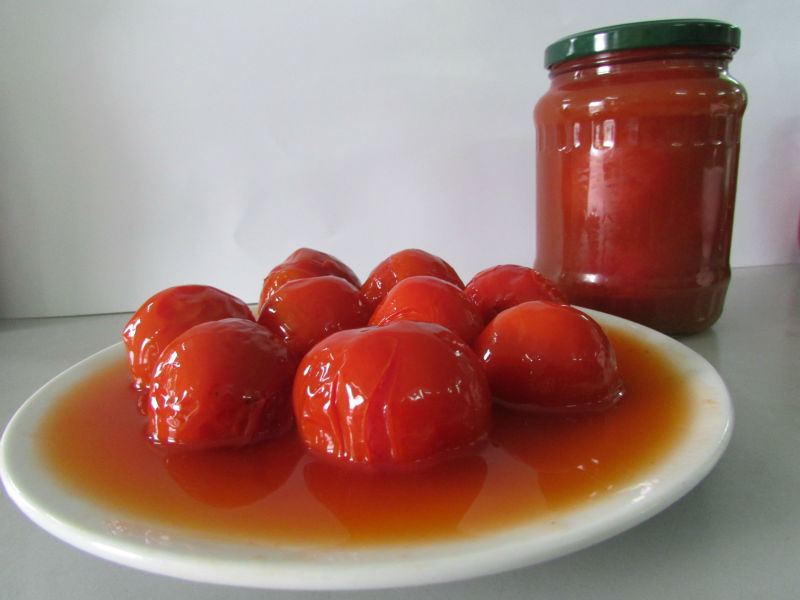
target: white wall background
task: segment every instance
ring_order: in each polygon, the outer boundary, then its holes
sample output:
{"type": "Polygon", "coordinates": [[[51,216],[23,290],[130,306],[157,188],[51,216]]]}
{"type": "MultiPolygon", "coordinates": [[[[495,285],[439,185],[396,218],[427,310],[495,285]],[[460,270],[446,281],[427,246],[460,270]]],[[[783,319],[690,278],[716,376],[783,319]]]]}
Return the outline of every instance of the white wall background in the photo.
{"type": "Polygon", "coordinates": [[[181,283],[209,283],[254,302],[266,271],[299,246],[317,247],[347,261],[362,278],[387,254],[406,247],[420,247],[445,257],[467,280],[479,269],[499,263],[531,264],[534,253],[534,187],[532,106],[549,85],[542,61],[545,46],[565,35],[601,25],[658,18],[699,17],[726,20],[743,28],[743,44],[730,70],[749,90],[750,105],[745,119],[732,262],[735,266],[800,262],[797,237],[800,191],[800,2],[774,0],[608,0],[598,2],[340,0],[335,2],[212,0],[0,0],[0,316],[60,315],[133,310],[156,290],[181,283]]]}

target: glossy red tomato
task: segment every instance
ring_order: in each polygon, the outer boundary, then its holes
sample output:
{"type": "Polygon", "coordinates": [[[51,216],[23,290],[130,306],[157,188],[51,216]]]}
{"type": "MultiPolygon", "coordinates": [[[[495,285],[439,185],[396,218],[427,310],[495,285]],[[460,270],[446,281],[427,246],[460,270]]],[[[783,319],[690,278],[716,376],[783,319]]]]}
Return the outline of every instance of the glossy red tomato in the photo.
{"type": "Polygon", "coordinates": [[[124,327],[122,337],[127,350],[131,372],[133,376],[135,388],[148,389],[152,371],[164,348],[176,337],[193,326],[204,322],[233,317],[255,320],[251,310],[242,300],[220,290],[206,285],[185,285],[166,289],[154,295],[142,305],[124,327]]]}
{"type": "Polygon", "coordinates": [[[526,301],[541,300],[567,303],[565,296],[557,289],[555,285],[540,274],[535,269],[518,265],[507,264],[493,267],[484,270],[475,275],[465,288],[464,293],[479,309],[486,323],[501,311],[526,301]]]}
{"type": "Polygon", "coordinates": [[[337,331],[365,326],[370,315],[358,288],[343,278],[335,276],[320,276],[290,281],[286,283],[268,298],[258,318],[258,322],[275,332],[286,341],[290,349],[296,356],[300,357],[315,344],[328,335],[337,331]]]}
{"type": "Polygon", "coordinates": [[[498,314],[487,326],[475,342],[474,347],[484,364],[493,394],[499,401],[519,409],[555,412],[586,411],[605,409],[614,404],[622,395],[623,385],[610,342],[598,324],[583,312],[569,306],[549,302],[531,301],[517,305],[498,314]]]}
{"type": "Polygon", "coordinates": [[[292,425],[291,388],[296,364],[284,342],[273,333],[253,321],[231,318],[200,324],[188,330],[173,340],[165,349],[154,371],[147,406],[148,423],[147,434],[156,443],[201,447],[241,446],[278,435],[286,431],[292,425]]]}
{"type": "Polygon", "coordinates": [[[258,305],[259,313],[267,299],[284,284],[289,281],[311,277],[329,275],[340,277],[345,279],[355,286],[360,287],[361,283],[358,277],[348,266],[338,259],[326,253],[308,248],[300,248],[294,252],[281,263],[272,269],[265,279],[263,283],[258,305]]]}
{"type": "Polygon", "coordinates": [[[429,276],[414,276],[399,281],[388,293],[369,319],[369,325],[382,326],[392,322],[403,320],[437,323],[449,329],[461,337],[466,343],[471,343],[483,328],[484,323],[476,306],[468,300],[463,291],[455,285],[444,280],[429,276]]]}
{"type": "Polygon", "coordinates": [[[487,436],[491,410],[490,392],[478,358],[458,336],[437,324],[400,321],[385,326],[344,331],[331,335],[309,351],[298,366],[293,393],[294,410],[301,438],[311,450],[343,461],[374,465],[403,464],[441,456],[453,450],[475,443],[487,436]]]}
{"type": "Polygon", "coordinates": [[[437,277],[454,284],[463,289],[464,284],[452,266],[442,259],[425,251],[417,249],[406,249],[391,255],[379,264],[370,274],[362,286],[362,293],[371,309],[374,310],[392,287],[399,281],[408,277],[421,275],[437,277]]]}

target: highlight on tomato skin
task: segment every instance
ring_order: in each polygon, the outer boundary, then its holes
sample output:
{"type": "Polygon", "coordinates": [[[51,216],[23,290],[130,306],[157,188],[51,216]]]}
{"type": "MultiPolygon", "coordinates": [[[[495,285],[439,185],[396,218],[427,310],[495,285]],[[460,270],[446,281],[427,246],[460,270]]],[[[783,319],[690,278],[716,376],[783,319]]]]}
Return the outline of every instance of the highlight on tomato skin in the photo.
{"type": "Polygon", "coordinates": [[[348,463],[375,466],[405,465],[437,458],[487,438],[491,415],[491,394],[479,361],[467,344],[449,330],[436,324],[407,321],[399,321],[385,326],[343,331],[327,337],[308,352],[298,367],[293,390],[293,402],[298,431],[307,448],[319,454],[348,463]]]}
{"type": "Polygon", "coordinates": [[[465,286],[464,293],[479,309],[486,323],[503,310],[527,301],[537,300],[550,301],[567,304],[567,299],[558,289],[555,284],[546,278],[533,268],[511,264],[504,264],[485,269],[476,274],[465,286]]]}
{"type": "Polygon", "coordinates": [[[474,349],[483,362],[493,395],[501,403],[520,410],[547,412],[578,412],[604,410],[614,405],[623,396],[624,386],[618,370],[613,347],[600,326],[586,314],[570,306],[545,301],[529,301],[502,311],[487,326],[474,343],[474,349]]]}
{"type": "Polygon", "coordinates": [[[200,323],[232,317],[253,320],[255,319],[250,307],[243,301],[219,289],[205,285],[182,285],[165,289],[150,297],[135,313],[125,326],[122,333],[122,338],[127,351],[130,368],[134,381],[134,387],[141,390],[149,388],[152,372],[164,348],[181,333],[200,323]]]}
{"type": "Polygon", "coordinates": [[[484,322],[476,306],[468,300],[463,291],[455,285],[445,280],[429,276],[413,276],[402,280],[392,287],[372,315],[369,321],[370,326],[381,326],[397,321],[404,320],[437,323],[451,330],[470,345],[483,328],[484,322]]]}
{"type": "Polygon", "coordinates": [[[425,251],[411,248],[400,251],[391,255],[378,264],[368,276],[361,288],[366,301],[371,310],[375,309],[392,287],[405,278],[422,275],[431,276],[447,281],[463,289],[463,282],[453,267],[443,259],[425,251]]]}
{"type": "Polygon", "coordinates": [[[273,293],[267,300],[262,309],[258,318],[260,324],[270,329],[281,337],[296,356],[300,357],[314,345],[328,335],[341,330],[363,327],[367,324],[370,314],[358,288],[345,279],[335,276],[317,276],[287,282],[273,293]]]}
{"type": "Polygon", "coordinates": [[[339,259],[327,253],[308,248],[299,248],[271,270],[263,281],[259,299],[257,313],[261,311],[266,302],[281,286],[290,281],[311,277],[331,275],[343,278],[359,289],[362,283],[352,269],[339,259]]]}
{"type": "Polygon", "coordinates": [[[238,447],[280,435],[290,429],[292,424],[291,389],[296,363],[284,342],[272,332],[251,320],[232,318],[199,324],[174,339],[165,349],[154,371],[147,406],[147,435],[155,443],[201,448],[220,447],[238,447]]]}

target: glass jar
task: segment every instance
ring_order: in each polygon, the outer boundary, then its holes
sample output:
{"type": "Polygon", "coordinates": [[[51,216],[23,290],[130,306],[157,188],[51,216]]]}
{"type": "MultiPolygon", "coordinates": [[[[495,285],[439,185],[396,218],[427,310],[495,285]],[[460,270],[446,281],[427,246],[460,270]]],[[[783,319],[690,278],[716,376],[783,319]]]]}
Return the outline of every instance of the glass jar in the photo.
{"type": "Polygon", "coordinates": [[[671,334],[699,332],[711,326],[721,314],[730,275],[729,258],[737,174],[741,122],[746,103],[746,90],[727,73],[728,64],[739,45],[739,29],[717,21],[673,20],[626,24],[594,30],[567,37],[548,47],[545,55],[552,85],[533,111],[537,134],[537,247],[535,267],[558,285],[572,303],[622,316],[671,334]]]}

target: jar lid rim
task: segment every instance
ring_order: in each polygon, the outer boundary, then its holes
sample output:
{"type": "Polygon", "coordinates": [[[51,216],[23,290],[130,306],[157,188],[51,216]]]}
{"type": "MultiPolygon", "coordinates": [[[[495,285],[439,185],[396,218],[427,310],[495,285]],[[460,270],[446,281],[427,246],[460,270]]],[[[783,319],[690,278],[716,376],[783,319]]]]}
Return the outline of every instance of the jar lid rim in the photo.
{"type": "Polygon", "coordinates": [[[665,20],[634,22],[602,27],[567,36],[548,46],[545,51],[545,67],[549,68],[559,62],[602,52],[640,48],[684,45],[689,46],[705,45],[726,46],[735,50],[739,48],[741,34],[740,29],[728,23],[716,20],[702,19],[670,19],[665,20]]]}

